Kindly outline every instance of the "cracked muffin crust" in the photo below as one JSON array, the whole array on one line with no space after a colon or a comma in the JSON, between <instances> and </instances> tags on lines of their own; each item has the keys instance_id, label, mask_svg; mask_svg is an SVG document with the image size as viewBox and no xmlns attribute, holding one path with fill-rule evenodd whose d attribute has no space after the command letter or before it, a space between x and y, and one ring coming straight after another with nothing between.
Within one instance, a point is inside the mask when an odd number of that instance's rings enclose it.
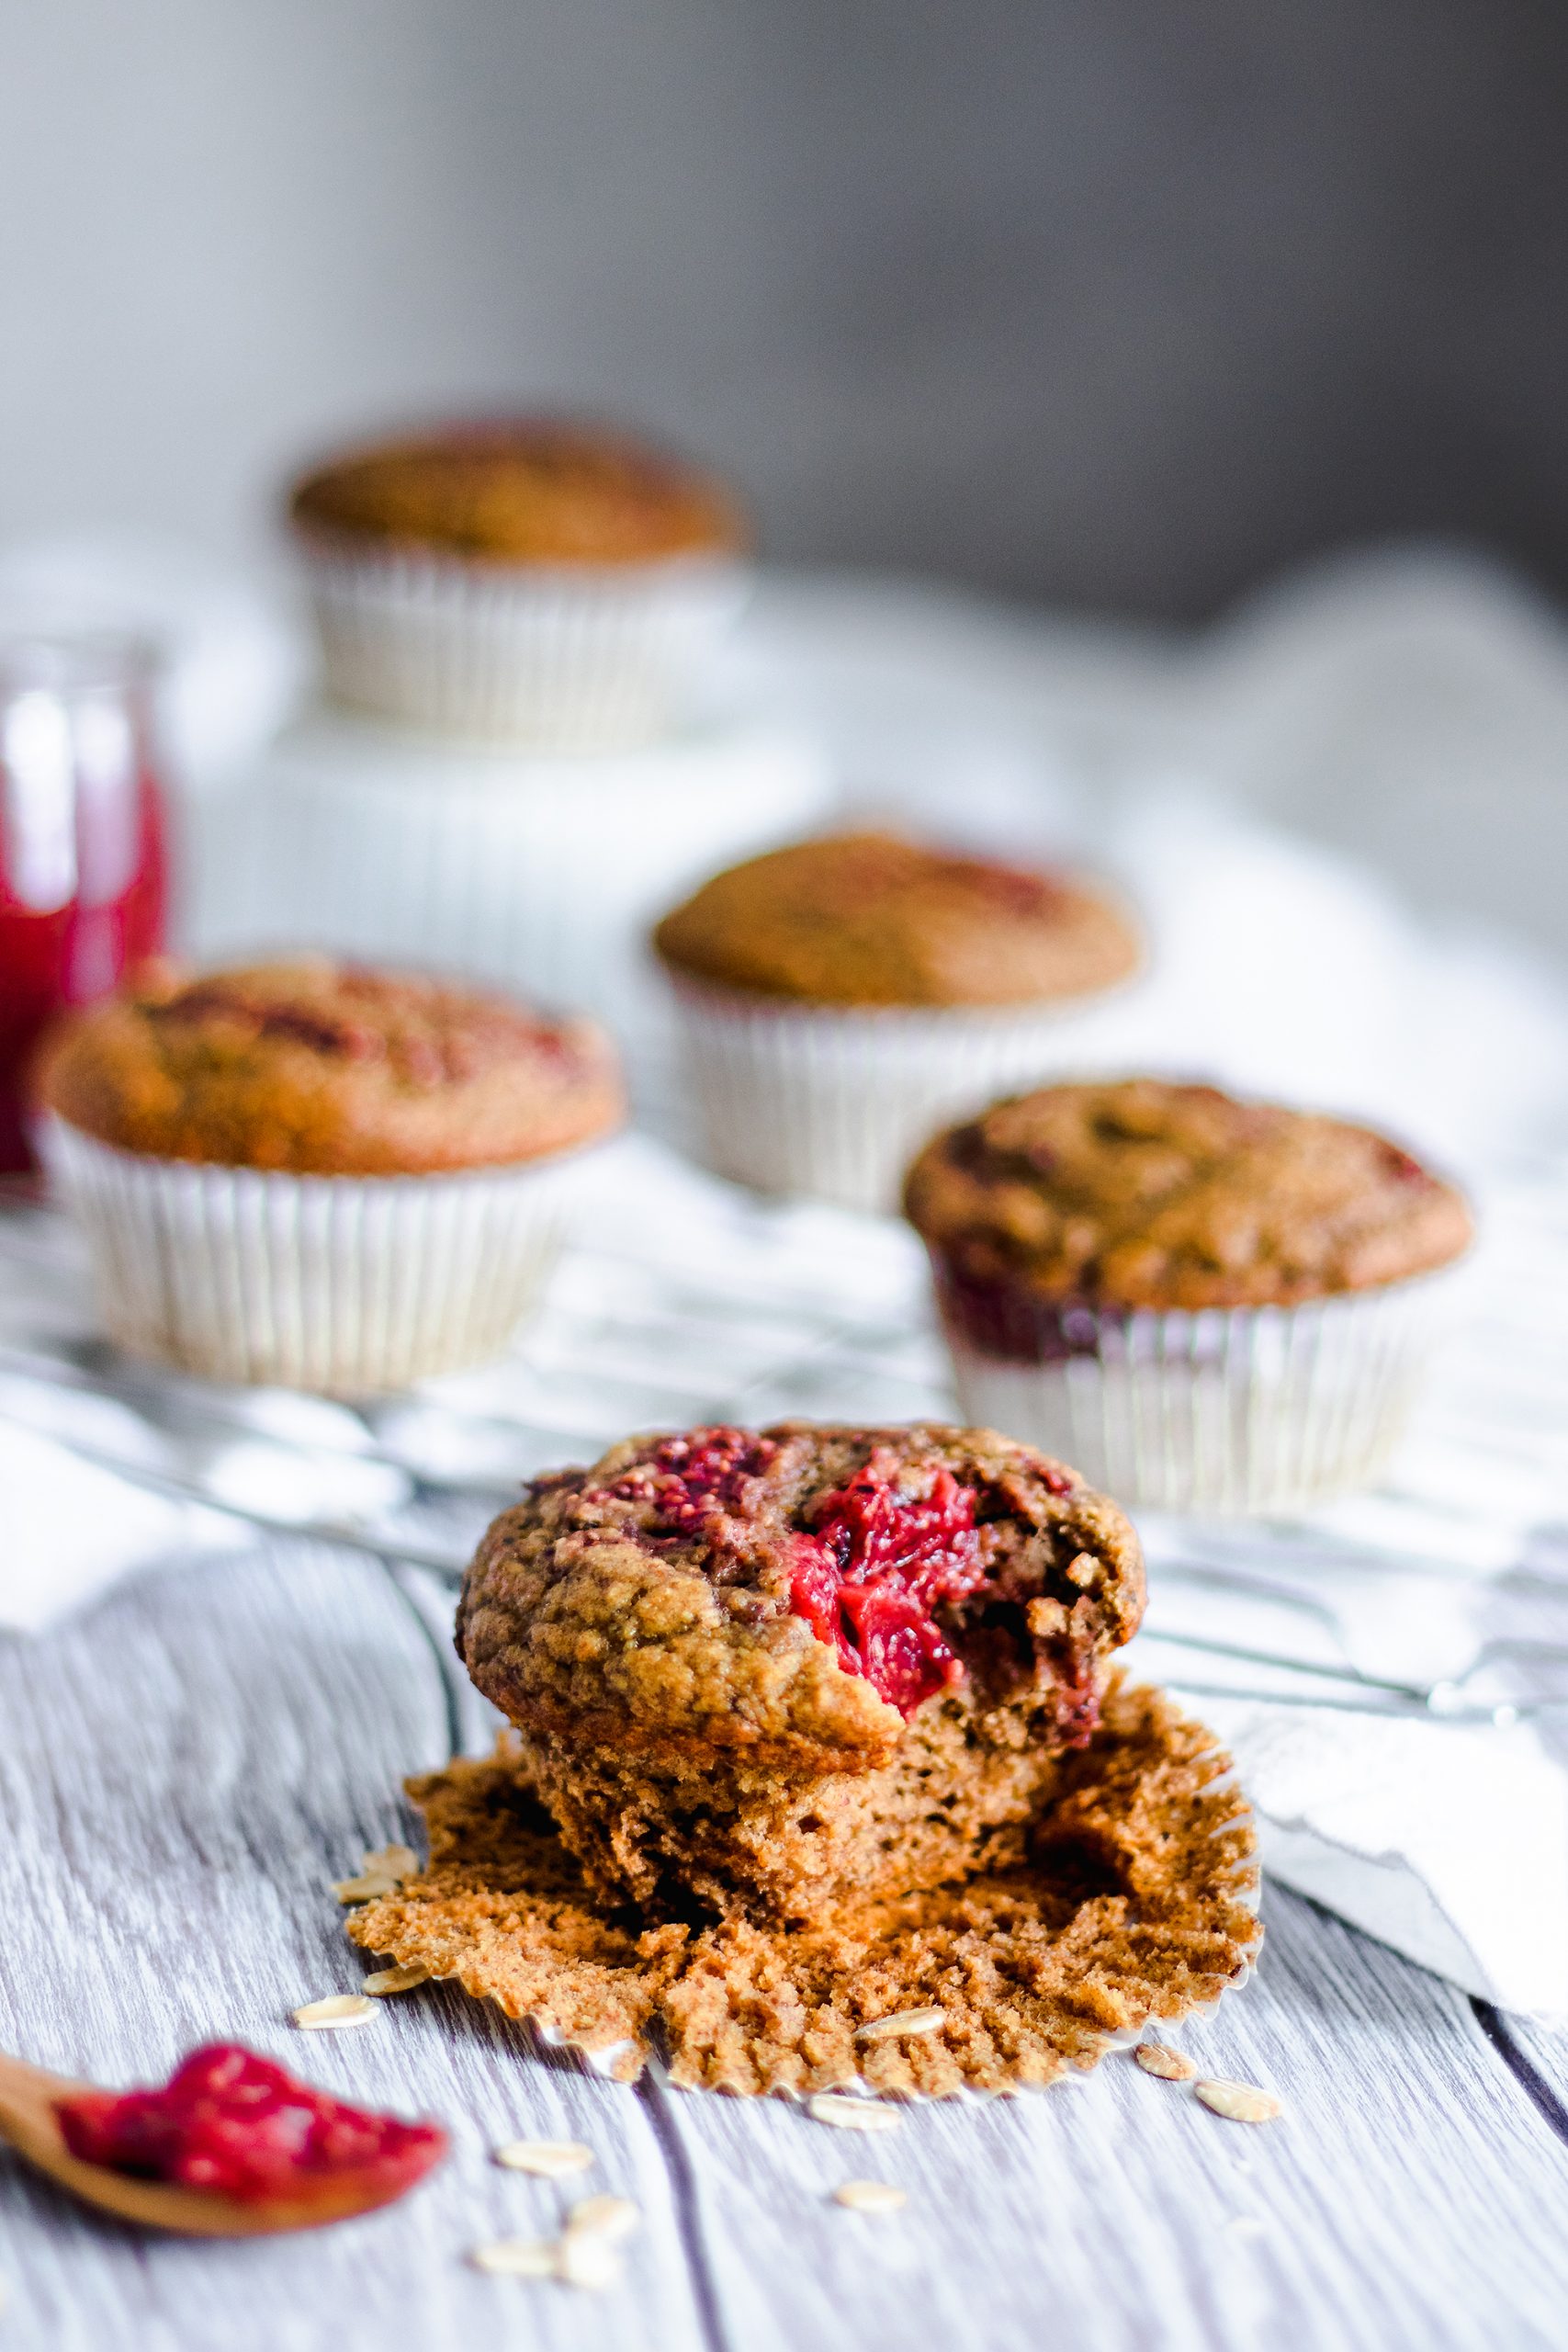
<instances>
[{"instance_id":1,"label":"cracked muffin crust","mask_svg":"<svg viewBox=\"0 0 1568 2352\"><path fill-rule=\"evenodd\" d=\"M979 1345L1006 1353L1009 1301L1020 1306L1082 1304L1097 1309L1193 1309L1290 1305L1376 1288L1435 1270L1460 1256L1472 1239L1471 1217L1459 1193L1384 1136L1348 1121L1235 1099L1212 1087L1136 1079L1113 1083L1057 1085L1008 1101L932 1139L914 1163L905 1184L905 1211L931 1249L945 1306Z\"/></svg>"},{"instance_id":2,"label":"cracked muffin crust","mask_svg":"<svg viewBox=\"0 0 1568 2352\"><path fill-rule=\"evenodd\" d=\"M591 1023L551 1021L492 992L307 956L189 978L166 965L142 974L130 990L69 1020L48 1050L39 1078L42 1103L78 1129L118 1148L166 1159L304 1173L355 1175L412 1174L515 1165L593 1140L618 1125L624 1102L613 1047Z\"/></svg>"},{"instance_id":3,"label":"cracked muffin crust","mask_svg":"<svg viewBox=\"0 0 1568 2352\"><path fill-rule=\"evenodd\" d=\"M490 1529L469 1570L458 1611L457 1645L477 1685L522 1732L527 1769L569 1846L601 1886L658 1909L694 1896L712 1909L799 1909L848 1884L934 1884L1018 1851L1061 1754L1092 1736L1108 1657L1134 1632L1144 1602L1141 1553L1123 1514L1055 1462L991 1432L930 1426L868 1430L788 1423L758 1432L723 1427L625 1441L593 1466L545 1476Z\"/></svg>"},{"instance_id":4,"label":"cracked muffin crust","mask_svg":"<svg viewBox=\"0 0 1568 2352\"><path fill-rule=\"evenodd\" d=\"M743 548L749 537L738 502L722 483L680 458L626 433L560 418L522 417L457 424L355 450L327 461L301 479L290 496L289 514L295 527L306 537L386 553L404 549L479 562L631 565L686 555L733 554Z\"/></svg>"},{"instance_id":5,"label":"cracked muffin crust","mask_svg":"<svg viewBox=\"0 0 1568 2352\"><path fill-rule=\"evenodd\" d=\"M824 837L768 853L718 874L660 922L654 935L658 954L677 975L700 983L783 1000L837 1006L1010 1006L1085 995L1125 978L1139 963L1139 944L1128 918L1109 899L1077 878L928 847L890 833L869 831Z\"/></svg>"}]
</instances>

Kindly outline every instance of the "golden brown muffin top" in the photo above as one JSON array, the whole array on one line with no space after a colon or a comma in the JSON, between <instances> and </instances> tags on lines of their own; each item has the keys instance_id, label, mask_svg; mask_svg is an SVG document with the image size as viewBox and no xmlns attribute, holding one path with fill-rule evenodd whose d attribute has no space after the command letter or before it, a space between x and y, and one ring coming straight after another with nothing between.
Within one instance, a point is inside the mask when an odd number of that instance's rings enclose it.
<instances>
[{"instance_id":1,"label":"golden brown muffin top","mask_svg":"<svg viewBox=\"0 0 1568 2352\"><path fill-rule=\"evenodd\" d=\"M1294 1303L1385 1284L1455 1260L1472 1239L1471 1217L1460 1193L1377 1132L1339 1119L1235 1100L1212 1087L1139 1079L1112 1083L1059 1085L998 1103L983 1115L936 1136L907 1177L905 1209L949 1276L970 1285L1021 1288L1043 1299L1128 1307L1192 1308Z\"/></svg>"},{"instance_id":2,"label":"golden brown muffin top","mask_svg":"<svg viewBox=\"0 0 1568 2352\"><path fill-rule=\"evenodd\" d=\"M654 943L665 964L690 978L762 995L831 1005L947 1006L1024 1004L1097 990L1125 978L1139 962L1139 942L1126 916L1107 899L1077 879L923 846L892 833L869 831L828 836L765 854L718 874L658 925Z\"/></svg>"},{"instance_id":3,"label":"golden brown muffin top","mask_svg":"<svg viewBox=\"0 0 1568 2352\"><path fill-rule=\"evenodd\" d=\"M308 473L293 490L288 506L293 524L307 536L505 562L629 564L688 554L738 552L750 537L739 503L723 484L670 454L618 432L561 419L522 417L457 424L344 453Z\"/></svg>"},{"instance_id":4,"label":"golden brown muffin top","mask_svg":"<svg viewBox=\"0 0 1568 2352\"><path fill-rule=\"evenodd\" d=\"M154 967L124 993L68 1018L47 1047L39 1082L43 1106L109 1145L162 1158L299 1172L366 1175L433 1172L521 1162L599 1137L619 1125L624 1102L613 1048L591 1023L549 1021L494 993L425 978L369 970L321 957L304 956L187 978L172 966Z\"/></svg>"},{"instance_id":5,"label":"golden brown muffin top","mask_svg":"<svg viewBox=\"0 0 1568 2352\"><path fill-rule=\"evenodd\" d=\"M955 1681L973 1676L991 1698L1067 1690L1090 1722L1104 1657L1135 1631L1145 1598L1141 1550L1124 1515L1061 1464L990 1431L929 1426L871 1430L786 1423L761 1431L721 1427L625 1440L592 1466L544 1476L490 1528L468 1571L457 1616L457 1645L479 1689L520 1726L588 1746L687 1751L742 1747L792 1763L824 1758L835 1768L886 1758L910 1713Z\"/></svg>"}]
</instances>

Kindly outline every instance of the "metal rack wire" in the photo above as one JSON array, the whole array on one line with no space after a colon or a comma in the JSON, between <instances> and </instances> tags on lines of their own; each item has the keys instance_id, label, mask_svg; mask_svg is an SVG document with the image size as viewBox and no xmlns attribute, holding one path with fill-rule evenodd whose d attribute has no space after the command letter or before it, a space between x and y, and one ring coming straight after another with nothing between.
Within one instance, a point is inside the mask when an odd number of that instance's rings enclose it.
<instances>
[{"instance_id":1,"label":"metal rack wire","mask_svg":"<svg viewBox=\"0 0 1568 2352\"><path fill-rule=\"evenodd\" d=\"M592 1455L629 1429L799 1417L889 1421L951 1414L942 1356L928 1316L919 1253L896 1225L819 1208L763 1204L697 1176L655 1145L636 1140L585 1217L540 1316L501 1364L397 1398L343 1403L219 1388L130 1362L97 1337L73 1237L49 1210L13 1199L0 1207L0 1419L40 1429L73 1456L173 1502L217 1511L260 1532L343 1545L455 1580L486 1520L537 1469ZM1194 1694L1497 1724L1568 1710L1568 1160L1510 1170L1491 1187L1487 1243L1464 1336L1435 1379L1418 1424L1384 1487L1300 1523L1148 1524L1153 1603L1139 1645L1145 1665ZM111 1430L70 1418L77 1407L118 1416ZM1449 1626L1448 1656L1431 1646L1438 1624Z\"/></svg>"}]
</instances>

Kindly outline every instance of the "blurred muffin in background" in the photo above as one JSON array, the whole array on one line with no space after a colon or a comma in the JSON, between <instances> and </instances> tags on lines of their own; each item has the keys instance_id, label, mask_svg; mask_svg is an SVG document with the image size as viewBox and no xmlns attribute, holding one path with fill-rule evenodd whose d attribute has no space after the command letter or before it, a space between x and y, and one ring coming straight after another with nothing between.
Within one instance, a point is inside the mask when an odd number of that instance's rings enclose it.
<instances>
[{"instance_id":1,"label":"blurred muffin in background","mask_svg":"<svg viewBox=\"0 0 1568 2352\"><path fill-rule=\"evenodd\" d=\"M563 420L522 418L460 424L359 450L323 464L302 479L292 493L289 511L296 527L307 535L351 538L361 547L410 548L491 563L634 565L682 555L739 552L748 537L737 501L719 482L671 456L627 436Z\"/></svg>"},{"instance_id":2,"label":"blurred muffin in background","mask_svg":"<svg viewBox=\"0 0 1568 2352\"><path fill-rule=\"evenodd\" d=\"M1395 1442L1446 1293L1440 1275L1469 1247L1472 1224L1461 1194L1398 1146L1367 1127L1326 1116L1236 1100L1212 1087L1138 1078L1108 1084L1062 1084L1004 1102L930 1142L908 1174L906 1212L926 1242L965 1417L1073 1456L1134 1507L1252 1513L1292 1509L1368 1482Z\"/></svg>"},{"instance_id":3,"label":"blurred muffin in background","mask_svg":"<svg viewBox=\"0 0 1568 2352\"><path fill-rule=\"evenodd\" d=\"M58 1190L85 1228L108 1329L131 1351L214 1377L347 1392L389 1388L499 1353L553 1264L585 1148L611 1133L624 1114L620 1078L610 1043L592 1023L548 1020L487 990L302 956L192 977L161 967L130 989L67 1021L50 1044L39 1070L40 1148Z\"/></svg>"},{"instance_id":4,"label":"blurred muffin in background","mask_svg":"<svg viewBox=\"0 0 1568 2352\"><path fill-rule=\"evenodd\" d=\"M624 432L557 417L521 417L457 424L348 451L310 469L290 492L288 515L311 585L331 697L453 739L567 749L623 748L655 736L676 715L693 675L743 598L749 531L739 502L716 478Z\"/></svg>"},{"instance_id":5,"label":"blurred muffin in background","mask_svg":"<svg viewBox=\"0 0 1568 2352\"><path fill-rule=\"evenodd\" d=\"M829 835L765 854L716 876L657 926L653 944L676 989L686 1071L703 1119L709 1161L720 1172L771 1190L808 1193L859 1207L892 1208L908 1158L935 1124L1010 1087L1079 1065L1095 1051L1095 1013L1141 964L1141 941L1131 915L1100 888L1082 879L923 845L889 832Z\"/></svg>"}]
</instances>

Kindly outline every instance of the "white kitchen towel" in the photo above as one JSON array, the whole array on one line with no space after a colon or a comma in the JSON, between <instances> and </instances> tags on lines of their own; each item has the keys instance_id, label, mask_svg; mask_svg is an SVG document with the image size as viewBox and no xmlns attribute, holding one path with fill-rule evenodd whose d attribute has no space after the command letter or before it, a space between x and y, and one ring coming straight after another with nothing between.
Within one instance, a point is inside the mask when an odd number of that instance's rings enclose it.
<instances>
[{"instance_id":1,"label":"white kitchen towel","mask_svg":"<svg viewBox=\"0 0 1568 2352\"><path fill-rule=\"evenodd\" d=\"M137 1490L112 1474L77 1459L59 1444L24 1426L0 1423L0 1490L6 1497L5 1558L0 1578L0 1625L34 1634L87 1601L131 1568L171 1555L194 1541L198 1515Z\"/></svg>"},{"instance_id":2,"label":"white kitchen towel","mask_svg":"<svg viewBox=\"0 0 1568 2352\"><path fill-rule=\"evenodd\" d=\"M1559 2024L1568 2021L1568 1776L1548 1758L1530 1729L1479 1729L1209 1700L1190 1702L1225 1739L1259 1819L1265 1871L1432 1971L1498 2007Z\"/></svg>"},{"instance_id":3,"label":"white kitchen towel","mask_svg":"<svg viewBox=\"0 0 1568 2352\"><path fill-rule=\"evenodd\" d=\"M16 1368L0 1371L0 1492L6 1499L4 1559L0 1568L0 1629L38 1634L91 1600L129 1572L185 1556L222 1553L252 1540L253 1530L227 1511L169 1499L117 1474L108 1463L197 1484L215 1499L290 1521L328 1518L354 1521L402 1505L412 1482L395 1470L358 1458L370 1441L358 1418L322 1400L265 1391L223 1397L225 1426L179 1405L199 1384L159 1382L156 1419L115 1399L72 1391Z\"/></svg>"}]
</instances>

